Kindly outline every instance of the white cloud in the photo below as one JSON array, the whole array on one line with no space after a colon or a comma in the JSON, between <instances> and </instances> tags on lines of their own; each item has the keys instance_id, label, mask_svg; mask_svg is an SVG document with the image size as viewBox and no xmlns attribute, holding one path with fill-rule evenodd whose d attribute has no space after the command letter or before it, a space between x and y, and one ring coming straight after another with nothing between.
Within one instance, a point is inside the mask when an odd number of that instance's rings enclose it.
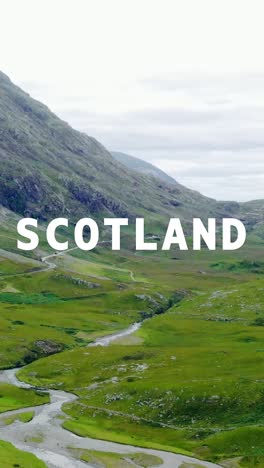
<instances>
[{"instance_id":1,"label":"white cloud","mask_svg":"<svg viewBox=\"0 0 264 468\"><path fill-rule=\"evenodd\" d=\"M109 148L130 153L157 164L181 182L214 197L239 199L262 198L263 174L262 156L264 148L263 124L264 120L264 63L262 59L264 38L263 19L264 7L262 1L240 0L159 0L152 2L148 0L135 0L129 3L122 0L47 0L43 3L32 0L8 0L1 4L0 30L1 56L0 68L35 97L45 102L58 114L77 128L95 136Z\"/></svg>"}]
</instances>

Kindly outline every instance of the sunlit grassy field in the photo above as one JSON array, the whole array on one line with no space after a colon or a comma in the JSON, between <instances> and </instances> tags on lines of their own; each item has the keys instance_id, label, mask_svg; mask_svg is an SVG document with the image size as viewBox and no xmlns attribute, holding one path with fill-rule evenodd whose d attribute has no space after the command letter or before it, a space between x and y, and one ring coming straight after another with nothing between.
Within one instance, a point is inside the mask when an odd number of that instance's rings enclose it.
<instances>
[{"instance_id":1,"label":"sunlit grassy field","mask_svg":"<svg viewBox=\"0 0 264 468\"><path fill-rule=\"evenodd\" d=\"M111 352L104 348L79 349L48 358L50 365L46 365L47 360L40 360L21 373L22 377L34 383L56 386L56 382L62 383L64 388L78 393L80 400L68 406L64 410L73 418L64 423L66 428L79 434L143 446L161 448L178 452L188 453L218 461L226 458L263 455L263 382L261 378L263 366L263 331L258 319L263 316L264 280L259 279L254 282L246 283L233 289L225 289L207 293L193 293L180 304L173 307L166 313L145 321L142 327L137 333L143 341L142 345L112 345ZM37 377L31 378L27 377L33 370ZM71 372L70 361L75 372Z\"/></svg>"},{"instance_id":2,"label":"sunlit grassy field","mask_svg":"<svg viewBox=\"0 0 264 468\"><path fill-rule=\"evenodd\" d=\"M6 442L0 441L0 466L7 468L12 468L16 467L23 468L45 468L46 466L44 462L43 462L33 455L17 449L11 444Z\"/></svg>"}]
</instances>

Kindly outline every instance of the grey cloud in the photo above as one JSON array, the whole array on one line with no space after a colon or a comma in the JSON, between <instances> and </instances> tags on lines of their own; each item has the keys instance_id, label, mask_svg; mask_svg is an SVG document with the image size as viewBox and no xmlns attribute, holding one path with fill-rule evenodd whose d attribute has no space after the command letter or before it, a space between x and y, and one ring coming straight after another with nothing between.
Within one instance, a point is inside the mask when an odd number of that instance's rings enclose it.
<instances>
[{"instance_id":1,"label":"grey cloud","mask_svg":"<svg viewBox=\"0 0 264 468\"><path fill-rule=\"evenodd\" d=\"M264 184L264 175L255 176L255 174L253 178L246 176L243 177L239 176L211 178L184 177L180 179L182 184L200 191L208 196L221 200L235 200L246 201L256 199L264 199L264 192L263 188ZM175 176L172 172L170 175Z\"/></svg>"},{"instance_id":2,"label":"grey cloud","mask_svg":"<svg viewBox=\"0 0 264 468\"><path fill-rule=\"evenodd\" d=\"M210 109L188 109L178 108L170 109L166 108L128 112L116 115L100 114L89 112L77 108L59 112L61 116L78 128L100 139L107 146L124 150L128 148L132 151L147 151L151 150L163 152L168 150L183 151L205 152L217 150L231 151L242 151L264 147L264 134L263 130L264 116L264 106L246 106Z\"/></svg>"},{"instance_id":3,"label":"grey cloud","mask_svg":"<svg viewBox=\"0 0 264 468\"><path fill-rule=\"evenodd\" d=\"M45 82L26 81L22 81L18 83L23 90L25 90L29 89L31 94L48 93L53 89L53 86L52 85Z\"/></svg>"},{"instance_id":4,"label":"grey cloud","mask_svg":"<svg viewBox=\"0 0 264 468\"><path fill-rule=\"evenodd\" d=\"M229 93L234 93L251 90L263 90L264 80L264 73L225 73L221 74L217 73L193 72L187 72L183 73L169 75L164 74L148 77L141 81L142 86L147 87L161 91L169 92L174 91L185 91L198 93L205 92L209 94L219 92Z\"/></svg>"},{"instance_id":5,"label":"grey cloud","mask_svg":"<svg viewBox=\"0 0 264 468\"><path fill-rule=\"evenodd\" d=\"M173 164L169 160L168 162L158 161L157 163L160 167L162 166L169 171L175 171L181 177L194 177L216 179L219 177L231 177L250 176L259 177L262 173L264 177L264 160L262 164L255 164L253 160L252 165L248 164L237 164L232 158L230 163L228 160L229 155L221 160L216 155L212 156L207 154L201 159L200 164L193 165L189 165L187 161L178 154L177 161ZM251 156L247 154L243 154L245 160Z\"/></svg>"},{"instance_id":6,"label":"grey cloud","mask_svg":"<svg viewBox=\"0 0 264 468\"><path fill-rule=\"evenodd\" d=\"M247 106L233 107L235 106L216 107L214 110L210 108L195 109L187 108L158 108L141 110L122 113L117 115L101 114L95 112L91 112L83 109L74 108L62 111L68 119L74 119L81 124L102 125L127 127L134 126L138 126L144 124L164 126L181 126L186 124L191 125L200 125L206 124L213 126L218 123L222 123L235 122L239 124L241 122L264 122L264 106Z\"/></svg>"},{"instance_id":7,"label":"grey cloud","mask_svg":"<svg viewBox=\"0 0 264 468\"><path fill-rule=\"evenodd\" d=\"M264 84L264 74L223 75L195 73L172 76L151 77L139 83L141 87L159 94L159 103L164 93L173 98L171 106L138 109L117 114L110 109L102 113L96 112L95 100L92 95L64 98L53 86L33 83L27 85L27 89L33 89L35 94L45 101L44 96L51 96L56 105L51 107L65 120L78 129L85 132L101 141L108 149L126 152L156 164L180 182L215 198L245 200L264 197L263 189L264 183L264 102L263 92Z\"/></svg>"},{"instance_id":8,"label":"grey cloud","mask_svg":"<svg viewBox=\"0 0 264 468\"><path fill-rule=\"evenodd\" d=\"M264 149L264 134L262 130L252 131L252 135L247 135L244 128L239 132L235 130L220 132L204 134L183 132L174 130L172 133L165 136L160 134L155 134L155 132L143 133L139 131L125 131L120 128L108 128L104 127L99 130L95 127L90 127L84 130L89 134L94 136L102 141L105 145L111 149L118 149L124 151L137 151L141 150L143 157L145 151L152 151L155 156L159 150L159 158L166 152L170 151L173 159L176 152L193 152L193 158L197 152L222 151L230 151L241 152L247 150Z\"/></svg>"},{"instance_id":9,"label":"grey cloud","mask_svg":"<svg viewBox=\"0 0 264 468\"><path fill-rule=\"evenodd\" d=\"M160 109L139 111L121 114L114 117L76 110L67 116L75 120L76 126L99 139L108 148L114 150L120 150L147 160L157 165L181 183L189 187L200 191L206 195L220 199L250 200L256 198L264 198L263 188L264 175L264 134L263 130L264 114L264 107L257 105L235 107L224 105L220 103L207 110L201 109Z\"/></svg>"}]
</instances>

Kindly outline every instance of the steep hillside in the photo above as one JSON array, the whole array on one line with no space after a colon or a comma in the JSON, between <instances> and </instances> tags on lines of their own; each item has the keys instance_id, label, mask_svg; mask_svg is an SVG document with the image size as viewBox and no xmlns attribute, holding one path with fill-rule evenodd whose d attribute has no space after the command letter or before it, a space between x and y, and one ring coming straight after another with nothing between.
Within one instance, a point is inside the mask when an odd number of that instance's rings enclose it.
<instances>
[{"instance_id":1,"label":"steep hillside","mask_svg":"<svg viewBox=\"0 0 264 468\"><path fill-rule=\"evenodd\" d=\"M120 152L111 152L112 156L118 161L128 168L134 170L143 174L149 175L157 178L161 180L166 183L175 184L175 180L164 172L155 166L139 158Z\"/></svg>"},{"instance_id":2,"label":"steep hillside","mask_svg":"<svg viewBox=\"0 0 264 468\"><path fill-rule=\"evenodd\" d=\"M150 219L159 220L178 215L188 220L194 215L204 217L218 213L229 212L229 205L218 204L213 200L187 189L176 182L172 185L148 176L131 171L113 159L110 153L95 139L74 130L50 111L47 107L33 99L27 94L13 84L6 75L0 72L0 153L1 171L0 204L22 215L32 215L44 220L57 215L64 215L74 219L84 215L98 215L109 214L121 216L149 215Z\"/></svg>"}]
</instances>

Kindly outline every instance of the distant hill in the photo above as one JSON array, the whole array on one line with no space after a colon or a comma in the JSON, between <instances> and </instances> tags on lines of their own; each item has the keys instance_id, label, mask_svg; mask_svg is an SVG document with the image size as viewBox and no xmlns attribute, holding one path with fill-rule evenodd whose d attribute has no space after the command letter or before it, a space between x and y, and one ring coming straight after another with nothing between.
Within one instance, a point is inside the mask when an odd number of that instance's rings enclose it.
<instances>
[{"instance_id":1,"label":"distant hill","mask_svg":"<svg viewBox=\"0 0 264 468\"><path fill-rule=\"evenodd\" d=\"M175 179L174 179L158 168L156 166L141 159L121 152L111 152L112 156L118 161L126 166L127 168L135 170L141 173L155 177L167 183L171 184L175 184Z\"/></svg>"}]
</instances>

